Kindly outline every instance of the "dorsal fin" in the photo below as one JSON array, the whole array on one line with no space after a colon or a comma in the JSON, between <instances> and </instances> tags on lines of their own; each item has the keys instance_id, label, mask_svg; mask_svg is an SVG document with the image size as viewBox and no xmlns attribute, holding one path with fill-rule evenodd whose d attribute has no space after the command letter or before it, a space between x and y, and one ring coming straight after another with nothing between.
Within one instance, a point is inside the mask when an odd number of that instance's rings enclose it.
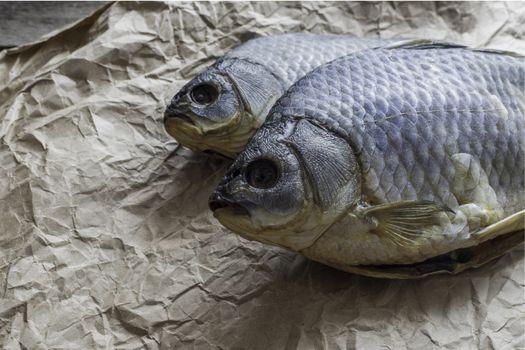
<instances>
[{"instance_id":1,"label":"dorsal fin","mask_svg":"<svg viewBox=\"0 0 525 350\"><path fill-rule=\"evenodd\" d=\"M436 49L450 49L455 48L464 49L472 51L488 53L511 56L516 57L525 57L525 56L515 52L504 50L493 49L485 48L471 48L465 45L461 44L438 40L426 39L417 39L413 40L409 40L395 43L385 47L388 49L411 49L415 50Z\"/></svg>"},{"instance_id":2,"label":"dorsal fin","mask_svg":"<svg viewBox=\"0 0 525 350\"><path fill-rule=\"evenodd\" d=\"M505 55L521 58L524 58L525 56L521 54L514 52L511 51L494 49L483 48L481 49L473 49L473 51L476 51L481 52L494 54Z\"/></svg>"},{"instance_id":3,"label":"dorsal fin","mask_svg":"<svg viewBox=\"0 0 525 350\"><path fill-rule=\"evenodd\" d=\"M430 49L439 49L462 48L468 48L467 46L460 44L445 41L429 39L417 39L413 40L409 40L394 44L386 47L389 49L415 49L419 50Z\"/></svg>"}]
</instances>

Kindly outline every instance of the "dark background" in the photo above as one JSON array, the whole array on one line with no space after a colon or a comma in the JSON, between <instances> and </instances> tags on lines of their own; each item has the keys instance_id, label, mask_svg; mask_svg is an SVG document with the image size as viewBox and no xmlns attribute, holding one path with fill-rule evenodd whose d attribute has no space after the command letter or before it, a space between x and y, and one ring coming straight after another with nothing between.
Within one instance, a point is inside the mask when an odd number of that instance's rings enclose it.
<instances>
[{"instance_id":1,"label":"dark background","mask_svg":"<svg viewBox=\"0 0 525 350\"><path fill-rule=\"evenodd\" d=\"M0 50L7 48L24 44L31 42L50 32L68 25L83 17L87 16L99 7L104 5L107 2L79 2L75 1L69 2L55 2L51 1L39 2L30 2L15 1L13 2L0 2Z\"/></svg>"}]
</instances>

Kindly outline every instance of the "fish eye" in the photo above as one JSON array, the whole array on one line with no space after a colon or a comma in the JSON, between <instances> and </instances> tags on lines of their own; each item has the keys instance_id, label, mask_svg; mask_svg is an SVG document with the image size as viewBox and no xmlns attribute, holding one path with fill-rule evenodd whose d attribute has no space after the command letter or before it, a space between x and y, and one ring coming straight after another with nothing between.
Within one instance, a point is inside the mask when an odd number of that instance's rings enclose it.
<instances>
[{"instance_id":1,"label":"fish eye","mask_svg":"<svg viewBox=\"0 0 525 350\"><path fill-rule=\"evenodd\" d=\"M213 103L218 98L219 92L217 88L213 85L204 83L206 84L201 84L194 87L192 89L190 92L190 96L193 101L198 104L203 105L207 105Z\"/></svg>"},{"instance_id":2,"label":"fish eye","mask_svg":"<svg viewBox=\"0 0 525 350\"><path fill-rule=\"evenodd\" d=\"M247 165L244 173L246 182L251 186L257 188L265 189L273 187L277 182L279 178L279 171L277 166L274 161L267 159L259 159L253 161Z\"/></svg>"}]
</instances>

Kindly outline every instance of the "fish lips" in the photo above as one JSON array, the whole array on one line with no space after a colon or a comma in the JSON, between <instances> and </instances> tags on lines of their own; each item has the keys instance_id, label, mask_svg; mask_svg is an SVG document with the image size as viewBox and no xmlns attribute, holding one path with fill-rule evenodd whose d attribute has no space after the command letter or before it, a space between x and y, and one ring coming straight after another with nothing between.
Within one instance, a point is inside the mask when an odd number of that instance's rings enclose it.
<instances>
[{"instance_id":1,"label":"fish lips","mask_svg":"<svg viewBox=\"0 0 525 350\"><path fill-rule=\"evenodd\" d=\"M190 114L183 110L169 106L166 110L164 114L164 126L167 132L178 140L179 137L184 138L191 138L195 140L199 140L199 139L207 134L205 128L196 121L190 117Z\"/></svg>"},{"instance_id":2,"label":"fish lips","mask_svg":"<svg viewBox=\"0 0 525 350\"><path fill-rule=\"evenodd\" d=\"M183 109L169 105L164 114L164 124L166 129L171 129L184 130L185 133L191 133L193 137L197 136L214 135L218 135L231 132L232 123L229 119L225 124L206 119L206 117L199 116L196 120L190 117L192 114L190 109ZM232 118L236 122L232 125L237 125L239 118Z\"/></svg>"},{"instance_id":3,"label":"fish lips","mask_svg":"<svg viewBox=\"0 0 525 350\"><path fill-rule=\"evenodd\" d=\"M190 118L187 114L180 110L172 107L173 106L168 106L164 114L164 124L167 125L171 123L176 123L181 122L193 125L195 125L194 121Z\"/></svg>"},{"instance_id":4,"label":"fish lips","mask_svg":"<svg viewBox=\"0 0 525 350\"><path fill-rule=\"evenodd\" d=\"M215 213L218 209L225 209L231 212L232 214L237 215L250 216L249 211L243 206L232 200L223 194L219 191L214 191L210 197L208 203L210 210Z\"/></svg>"}]
</instances>

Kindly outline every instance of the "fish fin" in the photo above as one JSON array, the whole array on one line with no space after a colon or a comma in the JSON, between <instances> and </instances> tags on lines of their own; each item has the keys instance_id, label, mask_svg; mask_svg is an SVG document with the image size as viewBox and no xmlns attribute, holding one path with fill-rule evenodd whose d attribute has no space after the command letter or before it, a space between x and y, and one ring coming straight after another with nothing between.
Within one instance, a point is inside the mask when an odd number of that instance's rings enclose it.
<instances>
[{"instance_id":1,"label":"fish fin","mask_svg":"<svg viewBox=\"0 0 525 350\"><path fill-rule=\"evenodd\" d=\"M462 48L467 48L467 46L460 44L437 40L427 39L408 39L404 40L385 47L388 49L439 49Z\"/></svg>"},{"instance_id":2,"label":"fish fin","mask_svg":"<svg viewBox=\"0 0 525 350\"><path fill-rule=\"evenodd\" d=\"M345 140L304 119L298 121L294 131L283 142L289 146L304 166L307 179L310 183L313 190L314 201L324 210L332 207L341 200L345 203L344 195L348 199L355 198L355 192L358 188L357 179L357 162L350 146Z\"/></svg>"},{"instance_id":3,"label":"fish fin","mask_svg":"<svg viewBox=\"0 0 525 350\"><path fill-rule=\"evenodd\" d=\"M525 209L510 216L500 220L495 223L484 228L472 234L472 237L478 241L479 243L487 241L501 235L507 234L514 231L521 231L525 230Z\"/></svg>"},{"instance_id":4,"label":"fish fin","mask_svg":"<svg viewBox=\"0 0 525 350\"><path fill-rule=\"evenodd\" d=\"M335 268L362 275L379 278L400 279L414 279L439 274L456 274L471 268L476 268L488 263L510 251L520 245L523 245L525 236L523 230L518 230L497 237L492 240L483 242L478 245L458 249L414 264L378 265L362 265L354 266L330 264Z\"/></svg>"},{"instance_id":5,"label":"fish fin","mask_svg":"<svg viewBox=\"0 0 525 350\"><path fill-rule=\"evenodd\" d=\"M283 92L281 85L276 77L263 66L243 59L234 59L224 69L240 96L246 110L256 117L260 117L260 122L262 123L270 109Z\"/></svg>"},{"instance_id":6,"label":"fish fin","mask_svg":"<svg viewBox=\"0 0 525 350\"><path fill-rule=\"evenodd\" d=\"M521 58L525 57L525 56L519 53L506 50L490 49L486 48L482 48L480 49L473 49L473 51L482 52L492 54L504 55L509 56L520 58Z\"/></svg>"},{"instance_id":7,"label":"fish fin","mask_svg":"<svg viewBox=\"0 0 525 350\"><path fill-rule=\"evenodd\" d=\"M408 248L412 246L417 246L420 238L431 235L433 226L441 225L441 221L439 217L441 213L453 212L452 210L444 206L428 201L402 201L398 202L378 205L363 209L363 214L367 222L371 222L374 227L372 231L392 241L394 244Z\"/></svg>"},{"instance_id":8,"label":"fish fin","mask_svg":"<svg viewBox=\"0 0 525 350\"><path fill-rule=\"evenodd\" d=\"M515 52L504 50L493 49L483 48L471 48L465 45L444 41L439 40L425 39L408 39L406 40L402 40L386 46L385 49L413 49L417 50L432 49L441 49L460 48L467 49L472 51L488 53L511 56L516 57L525 57L525 56Z\"/></svg>"}]
</instances>

